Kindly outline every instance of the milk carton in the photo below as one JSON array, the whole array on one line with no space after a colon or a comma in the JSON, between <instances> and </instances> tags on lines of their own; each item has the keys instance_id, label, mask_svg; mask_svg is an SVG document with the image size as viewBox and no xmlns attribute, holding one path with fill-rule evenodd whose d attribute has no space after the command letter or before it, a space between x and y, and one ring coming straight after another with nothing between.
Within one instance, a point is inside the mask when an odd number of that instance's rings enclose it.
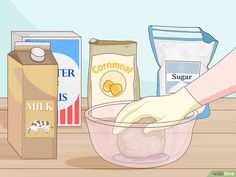
<instances>
[{"instance_id":1,"label":"milk carton","mask_svg":"<svg viewBox=\"0 0 236 177\"><path fill-rule=\"evenodd\" d=\"M25 159L32 159L56 158L57 152L57 104L58 86L57 88L58 80L58 66L56 61L50 50L50 43L30 43L21 42L16 43L15 50L8 54L8 141L20 156Z\"/></svg>"},{"instance_id":2,"label":"milk carton","mask_svg":"<svg viewBox=\"0 0 236 177\"><path fill-rule=\"evenodd\" d=\"M20 32L14 31L16 32L12 32L12 48L14 50L15 42L19 41L30 42L49 42L51 45L51 50L58 63L58 84L59 88L58 97L58 126L81 126L81 65L81 37L73 32Z\"/></svg>"}]
</instances>

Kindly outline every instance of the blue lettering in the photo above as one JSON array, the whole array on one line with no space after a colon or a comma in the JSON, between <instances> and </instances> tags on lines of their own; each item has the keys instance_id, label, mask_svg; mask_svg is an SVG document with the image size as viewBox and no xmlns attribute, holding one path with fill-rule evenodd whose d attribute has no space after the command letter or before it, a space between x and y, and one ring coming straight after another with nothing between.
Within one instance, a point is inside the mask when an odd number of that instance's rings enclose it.
<instances>
[{"instance_id":1,"label":"blue lettering","mask_svg":"<svg viewBox=\"0 0 236 177\"><path fill-rule=\"evenodd\" d=\"M67 101L67 93L59 93L58 97L58 101Z\"/></svg>"},{"instance_id":2,"label":"blue lettering","mask_svg":"<svg viewBox=\"0 0 236 177\"><path fill-rule=\"evenodd\" d=\"M75 69L58 69L58 77L75 77L74 70Z\"/></svg>"}]
</instances>

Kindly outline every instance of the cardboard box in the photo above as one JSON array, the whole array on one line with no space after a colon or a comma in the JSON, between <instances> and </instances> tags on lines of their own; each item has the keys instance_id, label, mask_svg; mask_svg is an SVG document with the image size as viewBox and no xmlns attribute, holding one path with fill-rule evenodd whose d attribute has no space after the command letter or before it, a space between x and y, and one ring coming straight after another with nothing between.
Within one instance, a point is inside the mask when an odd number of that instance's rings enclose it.
<instances>
[{"instance_id":1,"label":"cardboard box","mask_svg":"<svg viewBox=\"0 0 236 177\"><path fill-rule=\"evenodd\" d=\"M81 37L75 33L70 31L68 32L20 32L14 31L16 32L12 32L12 50L14 49L14 45L16 41L35 42L49 42L51 45L51 50L58 63L59 88L58 97L58 126L81 126L81 105L82 107L81 100Z\"/></svg>"},{"instance_id":2,"label":"cardboard box","mask_svg":"<svg viewBox=\"0 0 236 177\"><path fill-rule=\"evenodd\" d=\"M33 159L56 158L57 154L57 99L58 91L57 87L58 81L58 66L56 61L50 50L50 43L21 43L16 43L15 50L8 54L8 141L20 156L24 159Z\"/></svg>"}]
</instances>

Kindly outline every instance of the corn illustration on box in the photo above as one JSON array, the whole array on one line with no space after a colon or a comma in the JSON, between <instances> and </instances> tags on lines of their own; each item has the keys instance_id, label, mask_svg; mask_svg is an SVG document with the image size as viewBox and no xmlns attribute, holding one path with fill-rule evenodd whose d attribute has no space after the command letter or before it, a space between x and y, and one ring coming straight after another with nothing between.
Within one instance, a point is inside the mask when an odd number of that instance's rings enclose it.
<instances>
[{"instance_id":1,"label":"corn illustration on box","mask_svg":"<svg viewBox=\"0 0 236 177\"><path fill-rule=\"evenodd\" d=\"M20 156L25 159L40 158L56 158L57 150L57 97L58 91L57 87L58 81L58 71L57 73L58 66L56 61L50 50L50 43L40 43L18 42L15 45L15 50L8 54L8 141Z\"/></svg>"}]
</instances>

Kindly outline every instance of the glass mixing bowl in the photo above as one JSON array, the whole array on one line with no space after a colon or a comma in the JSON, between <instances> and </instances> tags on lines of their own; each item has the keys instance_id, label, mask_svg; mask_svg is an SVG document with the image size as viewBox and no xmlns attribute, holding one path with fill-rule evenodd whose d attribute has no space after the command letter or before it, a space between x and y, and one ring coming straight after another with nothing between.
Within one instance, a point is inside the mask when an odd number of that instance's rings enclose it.
<instances>
[{"instance_id":1,"label":"glass mixing bowl","mask_svg":"<svg viewBox=\"0 0 236 177\"><path fill-rule=\"evenodd\" d=\"M138 122L131 125L133 126L126 126L130 123L124 123L120 125L127 128L122 134L126 136L114 135L113 132L116 117L119 113L129 102L126 102L116 102L99 105L90 109L85 113L90 137L93 147L99 156L103 159L111 163L127 167L140 168L147 168L165 165L175 161L181 157L187 150L190 144L193 130L197 115L197 113L193 113L181 121L172 122L176 125L171 126L167 126L169 122L162 122L153 126L162 128L162 130L156 131L149 134L144 134L143 131L147 124L143 122Z\"/></svg>"}]
</instances>

